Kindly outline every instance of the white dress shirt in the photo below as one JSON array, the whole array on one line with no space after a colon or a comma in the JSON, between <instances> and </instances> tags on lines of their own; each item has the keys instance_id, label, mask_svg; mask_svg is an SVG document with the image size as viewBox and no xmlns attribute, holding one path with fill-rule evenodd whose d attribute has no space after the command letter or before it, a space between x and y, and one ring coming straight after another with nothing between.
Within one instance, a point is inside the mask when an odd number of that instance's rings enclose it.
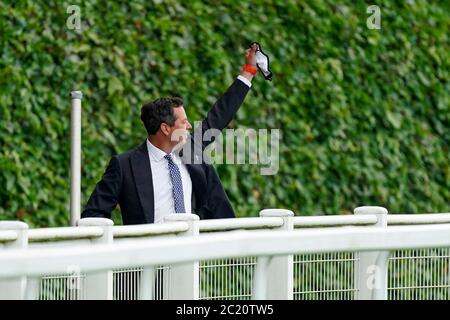
<instances>
[{"instance_id":1,"label":"white dress shirt","mask_svg":"<svg viewBox=\"0 0 450 320\"><path fill-rule=\"evenodd\" d=\"M167 154L165 152L155 146L147 139L147 146L151 167L154 196L154 223L160 223L164 222L164 217L175 212L171 178L168 166L168 160L163 157ZM179 156L175 153L170 153L174 163L179 167L183 187L184 205L185 205L186 213L191 213L192 182L188 171L185 164L183 164Z\"/></svg>"},{"instance_id":2,"label":"white dress shirt","mask_svg":"<svg viewBox=\"0 0 450 320\"><path fill-rule=\"evenodd\" d=\"M166 153L152 144L147 138L147 146L151 167L154 196L154 223L160 223L164 222L164 217L175 212L171 178L168 166L168 162L164 157ZM184 205L185 205L186 213L191 213L192 207L191 199L192 193L192 181L185 165L176 153L170 153L174 162L179 167L183 187ZM251 82L240 74L237 78L249 87L251 87Z\"/></svg>"},{"instance_id":3,"label":"white dress shirt","mask_svg":"<svg viewBox=\"0 0 450 320\"><path fill-rule=\"evenodd\" d=\"M251 88L251 81L250 81L246 78L243 76L240 75L236 78L238 79L244 83L249 87Z\"/></svg>"}]
</instances>

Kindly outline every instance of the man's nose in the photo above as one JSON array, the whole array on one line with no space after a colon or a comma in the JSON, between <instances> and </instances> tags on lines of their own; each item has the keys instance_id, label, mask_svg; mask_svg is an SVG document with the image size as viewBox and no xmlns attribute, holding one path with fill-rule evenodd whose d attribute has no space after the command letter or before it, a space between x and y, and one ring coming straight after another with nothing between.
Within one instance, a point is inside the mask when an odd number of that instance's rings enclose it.
<instances>
[{"instance_id":1,"label":"man's nose","mask_svg":"<svg viewBox=\"0 0 450 320\"><path fill-rule=\"evenodd\" d=\"M187 126L187 130L193 129L192 128L192 127L190 123L188 121Z\"/></svg>"}]
</instances>

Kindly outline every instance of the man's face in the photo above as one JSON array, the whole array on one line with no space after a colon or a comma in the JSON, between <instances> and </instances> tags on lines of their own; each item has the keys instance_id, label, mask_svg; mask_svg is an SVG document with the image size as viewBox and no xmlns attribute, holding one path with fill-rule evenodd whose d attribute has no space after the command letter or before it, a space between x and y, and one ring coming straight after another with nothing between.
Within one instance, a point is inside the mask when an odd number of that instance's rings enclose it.
<instances>
[{"instance_id":1,"label":"man's face","mask_svg":"<svg viewBox=\"0 0 450 320\"><path fill-rule=\"evenodd\" d=\"M188 130L192 129L192 127L188 120L183 106L173 108L176 120L174 124L170 129L170 133L169 135L170 139L174 146L180 143L183 144L186 142L188 134Z\"/></svg>"}]
</instances>

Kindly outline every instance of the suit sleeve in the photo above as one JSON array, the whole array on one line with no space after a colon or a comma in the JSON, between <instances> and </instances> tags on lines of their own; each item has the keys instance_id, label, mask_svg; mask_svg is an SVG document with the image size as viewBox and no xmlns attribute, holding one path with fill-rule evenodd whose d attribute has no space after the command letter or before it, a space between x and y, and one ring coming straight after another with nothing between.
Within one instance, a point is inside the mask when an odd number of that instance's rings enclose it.
<instances>
[{"instance_id":1,"label":"suit sleeve","mask_svg":"<svg viewBox=\"0 0 450 320\"><path fill-rule=\"evenodd\" d=\"M241 105L250 89L249 86L244 83L240 80L235 80L225 93L220 97L207 114L206 118L202 122L202 133L209 129L215 129L222 131L231 121ZM202 146L204 150L214 139L210 141L202 141ZM194 137L198 136L194 132ZM202 136L201 133L198 137Z\"/></svg>"},{"instance_id":2,"label":"suit sleeve","mask_svg":"<svg viewBox=\"0 0 450 320\"><path fill-rule=\"evenodd\" d=\"M90 197L88 202L83 211L81 216L82 218L93 217L102 217L111 219L111 212L117 205L122 183L120 163L119 159L115 156L111 158L111 159L101 179L97 184L93 192Z\"/></svg>"}]
</instances>

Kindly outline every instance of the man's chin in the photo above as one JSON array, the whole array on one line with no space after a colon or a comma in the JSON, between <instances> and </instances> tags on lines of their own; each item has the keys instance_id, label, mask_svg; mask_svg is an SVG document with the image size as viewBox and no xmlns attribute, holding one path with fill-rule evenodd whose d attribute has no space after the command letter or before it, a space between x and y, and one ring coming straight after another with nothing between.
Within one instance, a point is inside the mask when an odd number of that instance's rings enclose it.
<instances>
[{"instance_id":1,"label":"man's chin","mask_svg":"<svg viewBox=\"0 0 450 320\"><path fill-rule=\"evenodd\" d=\"M174 147L173 150L175 151L179 150L186 144L188 140L188 136L182 136L184 137L180 137L179 141L177 143Z\"/></svg>"}]
</instances>

